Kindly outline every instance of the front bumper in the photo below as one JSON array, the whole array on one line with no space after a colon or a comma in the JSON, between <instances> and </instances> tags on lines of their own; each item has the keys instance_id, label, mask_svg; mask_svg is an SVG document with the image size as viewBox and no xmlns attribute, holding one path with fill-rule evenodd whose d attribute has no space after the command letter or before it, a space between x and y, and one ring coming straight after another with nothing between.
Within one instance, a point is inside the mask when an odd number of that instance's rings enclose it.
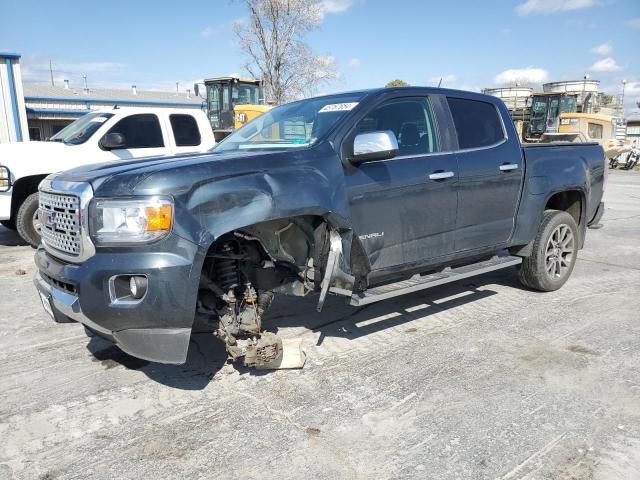
<instances>
[{"instance_id":1,"label":"front bumper","mask_svg":"<svg viewBox=\"0 0 640 480\"><path fill-rule=\"evenodd\" d=\"M9 220L11 215L11 206L12 190L6 192L0 192L0 220Z\"/></svg>"},{"instance_id":2,"label":"front bumper","mask_svg":"<svg viewBox=\"0 0 640 480\"><path fill-rule=\"evenodd\" d=\"M36 251L35 262L39 270L34 280L36 287L50 302L56 321L61 322L72 320L79 322L93 330L98 334L113 341L124 351L136 357L156 362L179 364L185 362L194 318L200 273L205 252L194 244L173 234L158 244L146 246L144 251L135 248L100 251L81 264L66 263L52 256L41 247ZM121 303L112 301L109 292L109 279L115 275L144 274L148 279L148 293L137 303Z\"/></svg>"}]
</instances>

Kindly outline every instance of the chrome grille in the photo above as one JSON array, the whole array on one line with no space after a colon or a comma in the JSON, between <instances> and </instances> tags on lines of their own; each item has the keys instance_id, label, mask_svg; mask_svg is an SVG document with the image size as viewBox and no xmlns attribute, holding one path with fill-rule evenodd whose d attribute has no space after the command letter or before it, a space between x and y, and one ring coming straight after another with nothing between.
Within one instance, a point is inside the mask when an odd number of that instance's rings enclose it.
<instances>
[{"instance_id":1,"label":"chrome grille","mask_svg":"<svg viewBox=\"0 0 640 480\"><path fill-rule=\"evenodd\" d=\"M82 252L82 246L80 216L80 198L74 195L66 195L41 191L39 193L39 218L42 225L41 235L46 246L47 246L71 256L79 256Z\"/></svg>"}]
</instances>

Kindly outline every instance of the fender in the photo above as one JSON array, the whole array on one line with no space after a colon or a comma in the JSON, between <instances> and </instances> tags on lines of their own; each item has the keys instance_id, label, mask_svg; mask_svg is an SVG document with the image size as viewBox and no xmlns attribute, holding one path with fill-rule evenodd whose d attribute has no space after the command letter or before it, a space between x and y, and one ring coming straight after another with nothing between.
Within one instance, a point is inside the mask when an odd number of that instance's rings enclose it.
<instances>
[{"instance_id":1,"label":"fender","mask_svg":"<svg viewBox=\"0 0 640 480\"><path fill-rule=\"evenodd\" d=\"M578 191L581 198L581 216L580 221L581 239L584 239L584 231L587 221L597 208L597 204L591 205L587 204L587 198L601 198L592 194L592 188L601 188L604 171L604 155L600 158L585 156L593 152L592 148L583 148L585 145L577 144L573 148L563 145L557 148L552 145L548 145L523 148L526 162L526 171L521 203L516 216L516 227L510 245L527 245L535 236L546 206L550 198L555 194L567 191Z\"/></svg>"},{"instance_id":2,"label":"fender","mask_svg":"<svg viewBox=\"0 0 640 480\"><path fill-rule=\"evenodd\" d=\"M303 216L314 216L322 218L332 231L338 232L342 239L341 270L350 275L352 232L342 164L331 146L325 142L321 148L308 150L303 153L291 152L255 155L222 157L218 160L181 165L167 165L172 168L172 175L162 175L163 171L157 171L141 179L135 186L132 193L136 195L155 195L160 184L163 191L172 191L175 199L175 217L174 232L207 250L219 238L227 233L270 221ZM177 182L169 186L161 180L170 179ZM219 170L226 172L224 176L216 175Z\"/></svg>"}]
</instances>

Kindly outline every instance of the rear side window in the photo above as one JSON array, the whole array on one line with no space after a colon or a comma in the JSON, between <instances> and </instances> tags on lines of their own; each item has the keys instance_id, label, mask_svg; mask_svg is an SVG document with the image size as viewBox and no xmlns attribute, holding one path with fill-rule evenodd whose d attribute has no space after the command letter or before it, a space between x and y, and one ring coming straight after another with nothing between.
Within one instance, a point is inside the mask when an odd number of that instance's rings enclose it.
<instances>
[{"instance_id":1,"label":"rear side window","mask_svg":"<svg viewBox=\"0 0 640 480\"><path fill-rule=\"evenodd\" d=\"M448 102L455 126L460 149L480 148L493 145L504 139L504 134L502 124L495 106L491 103L473 100L458 98L447 98Z\"/></svg>"},{"instance_id":2,"label":"rear side window","mask_svg":"<svg viewBox=\"0 0 640 480\"><path fill-rule=\"evenodd\" d=\"M155 148L164 147L164 141L158 117L154 114L135 114L127 117L121 120L110 129L108 133L119 133L124 135L126 141L124 149L143 148Z\"/></svg>"},{"instance_id":3,"label":"rear side window","mask_svg":"<svg viewBox=\"0 0 640 480\"><path fill-rule=\"evenodd\" d=\"M176 144L176 146L197 146L201 144L201 138L197 123L193 116L184 114L170 114L170 121Z\"/></svg>"}]
</instances>

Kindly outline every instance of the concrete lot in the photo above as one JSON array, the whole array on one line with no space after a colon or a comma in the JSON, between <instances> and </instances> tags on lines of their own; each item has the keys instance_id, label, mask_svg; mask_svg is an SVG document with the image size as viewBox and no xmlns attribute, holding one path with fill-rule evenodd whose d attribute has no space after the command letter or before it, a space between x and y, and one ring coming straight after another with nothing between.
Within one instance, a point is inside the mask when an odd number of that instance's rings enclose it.
<instances>
[{"instance_id":1,"label":"concrete lot","mask_svg":"<svg viewBox=\"0 0 640 480\"><path fill-rule=\"evenodd\" d=\"M19 244L13 232L0 231L0 478L285 478L640 479L640 173L614 171L609 178L603 229L590 231L571 280L558 292L543 294L520 289L511 269L356 310L334 298L321 316L313 312L313 300L278 299L269 322L285 336L302 336L309 361L303 370L262 373L240 370L224 363L224 351L207 334L196 336L185 366L166 366L133 359L102 340L86 338L80 324L56 325L46 317L32 284L32 250Z\"/></svg>"}]
</instances>

